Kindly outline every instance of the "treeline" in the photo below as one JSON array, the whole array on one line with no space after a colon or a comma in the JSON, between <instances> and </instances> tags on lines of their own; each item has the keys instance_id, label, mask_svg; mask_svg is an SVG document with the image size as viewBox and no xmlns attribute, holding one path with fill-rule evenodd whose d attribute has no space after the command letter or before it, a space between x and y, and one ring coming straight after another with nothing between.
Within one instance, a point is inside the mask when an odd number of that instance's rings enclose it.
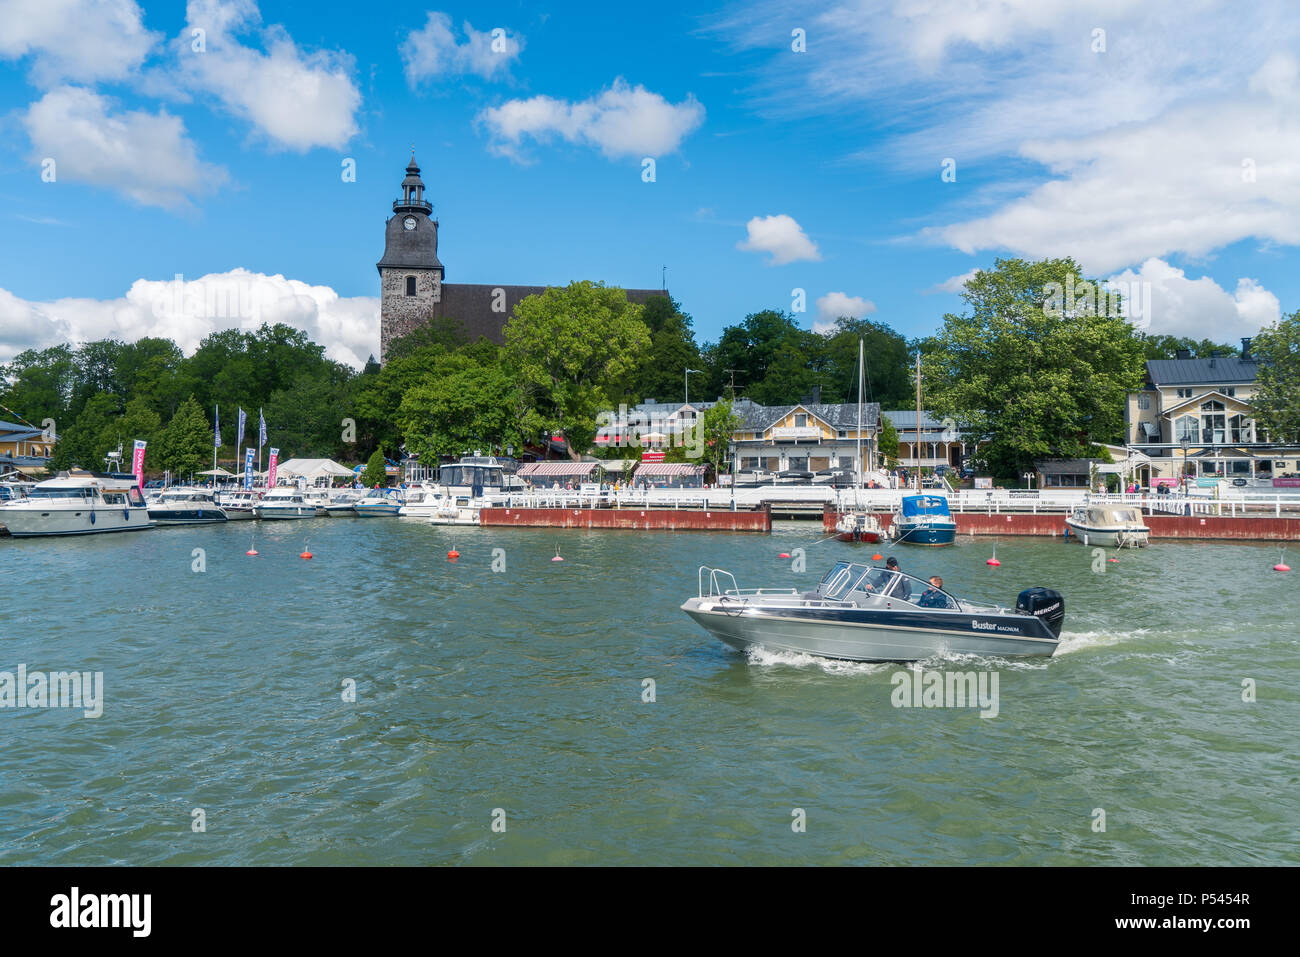
<instances>
[{"instance_id":1,"label":"treeline","mask_svg":"<svg viewBox=\"0 0 1300 957\"><path fill-rule=\"evenodd\" d=\"M620 289L582 281L523 300L506 326L504 344L469 340L455 320L438 320L394 344L384 368L372 359L359 371L325 358L324 347L285 324L212 334L188 358L172 341L147 337L131 344L112 340L26 351L0 369L0 403L34 424L51 418L60 437L52 465L98 467L107 452L138 438L150 441L149 467L183 474L208 468L212 461L212 410L220 406L223 445L218 458L233 471L241 460L235 444L237 407L249 414L244 446L256 444L258 409L281 456L327 456L350 462L368 461L377 450L394 459L404 448L424 458L538 445L549 435L562 433L577 450L591 447L600 411L649 399L674 402L683 398L685 369L693 369L689 392L699 401L734 395L768 405L793 404L819 388L822 402L856 401L858 338L866 342L868 399L888 408L910 408L914 404L913 354L925 355L925 406L993 436L992 464L1007 475L1043 456L1084 454L1094 443L1121 441L1124 394L1139 384L1144 359L1175 356L1176 350L1235 352L1231 345L1143 335L1119 317L1078 313L1052 318L1043 308L1042 286L1079 272L1072 260L1005 261L977 275L966 288L967 312L945 316L938 334L910 341L883 323L844 317L825 333L803 329L797 316L773 309L751 314L703 346L696 341L692 318L667 295L634 305Z\"/></svg>"}]
</instances>

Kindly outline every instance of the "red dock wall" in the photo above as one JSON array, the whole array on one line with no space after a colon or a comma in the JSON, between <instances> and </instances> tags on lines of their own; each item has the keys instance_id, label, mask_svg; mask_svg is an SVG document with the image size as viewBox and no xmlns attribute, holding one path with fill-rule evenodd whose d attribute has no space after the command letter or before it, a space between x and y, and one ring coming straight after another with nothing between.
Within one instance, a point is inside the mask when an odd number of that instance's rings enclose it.
<instances>
[{"instance_id":1,"label":"red dock wall","mask_svg":"<svg viewBox=\"0 0 1300 957\"><path fill-rule=\"evenodd\" d=\"M481 526L548 527L595 529L732 531L771 532L771 518L769 509L747 511L651 509L529 508L483 508L480 513Z\"/></svg>"},{"instance_id":2,"label":"red dock wall","mask_svg":"<svg viewBox=\"0 0 1300 957\"><path fill-rule=\"evenodd\" d=\"M1198 539L1276 541L1300 541L1300 519L1269 517L1254 518L1209 516L1149 515L1143 517L1154 539ZM1003 514L954 513L958 535L1005 536L1061 536L1065 531L1064 514L1041 513L1037 514L1015 513ZM834 533L837 513L828 508L823 515L824 531ZM892 523L892 513L875 513L883 529L888 530Z\"/></svg>"}]
</instances>

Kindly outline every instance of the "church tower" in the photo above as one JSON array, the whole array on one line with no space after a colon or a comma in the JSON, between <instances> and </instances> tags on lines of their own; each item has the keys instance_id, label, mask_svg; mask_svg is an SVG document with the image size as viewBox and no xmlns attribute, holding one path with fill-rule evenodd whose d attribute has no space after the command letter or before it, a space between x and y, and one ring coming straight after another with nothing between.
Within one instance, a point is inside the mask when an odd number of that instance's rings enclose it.
<instances>
[{"instance_id":1,"label":"church tower","mask_svg":"<svg viewBox=\"0 0 1300 957\"><path fill-rule=\"evenodd\" d=\"M442 296L443 266L437 257L438 221L430 217L433 205L423 198L424 187L413 151L402 185L402 197L393 202L393 216L387 220L384 255L377 265L381 281L381 362L385 361L390 344L430 320Z\"/></svg>"}]
</instances>

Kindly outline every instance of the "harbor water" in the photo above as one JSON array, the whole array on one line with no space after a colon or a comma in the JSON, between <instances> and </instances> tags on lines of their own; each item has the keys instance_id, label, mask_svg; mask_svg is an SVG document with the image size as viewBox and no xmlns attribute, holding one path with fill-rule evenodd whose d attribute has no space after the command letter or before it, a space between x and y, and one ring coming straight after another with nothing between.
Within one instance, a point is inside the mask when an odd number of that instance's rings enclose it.
<instances>
[{"instance_id":1,"label":"harbor water","mask_svg":"<svg viewBox=\"0 0 1300 957\"><path fill-rule=\"evenodd\" d=\"M919 670L996 675L997 715L972 707L899 707L898 691L916 669L736 652L716 642L678 609L697 589L697 566L724 566L745 586L811 587L836 558L868 560L875 547L824 540L819 523L778 523L772 534L441 528L402 519L331 519L152 530L68 539L0 540L5 595L3 672L103 672L102 715L75 708L0 707L0 862L7 864L419 865L424 864L1298 864L1300 820L1300 593L1292 575L1272 572L1277 546L1162 542L1142 551L1098 554L1074 542L1020 538L996 543L1000 567L986 566L993 540L962 538L952 549L892 548L908 573L942 575L949 592L1013 604L1020 588L1046 584L1067 599L1064 641L1053 659L933 659Z\"/></svg>"}]
</instances>

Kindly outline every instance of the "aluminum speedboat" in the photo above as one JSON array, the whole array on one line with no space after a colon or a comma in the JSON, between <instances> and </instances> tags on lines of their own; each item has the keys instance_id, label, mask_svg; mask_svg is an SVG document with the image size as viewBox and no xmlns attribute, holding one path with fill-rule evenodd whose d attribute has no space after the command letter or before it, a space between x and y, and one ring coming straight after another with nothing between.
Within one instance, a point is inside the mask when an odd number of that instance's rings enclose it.
<instances>
[{"instance_id":1,"label":"aluminum speedboat","mask_svg":"<svg viewBox=\"0 0 1300 957\"><path fill-rule=\"evenodd\" d=\"M1083 505L1075 508L1067 518L1065 523L1073 536L1084 544L1108 547L1145 547L1149 544L1150 529L1145 525L1139 508L1130 506Z\"/></svg>"},{"instance_id":2,"label":"aluminum speedboat","mask_svg":"<svg viewBox=\"0 0 1300 957\"><path fill-rule=\"evenodd\" d=\"M228 516L216 500L212 489L181 487L167 488L161 495L157 503L149 504L148 517L159 526L213 524L227 522Z\"/></svg>"},{"instance_id":3,"label":"aluminum speedboat","mask_svg":"<svg viewBox=\"0 0 1300 957\"><path fill-rule=\"evenodd\" d=\"M26 496L0 505L0 524L14 537L94 534L151 528L148 508L138 486L138 477L129 473L94 473L74 471L66 475L37 483L27 490Z\"/></svg>"},{"instance_id":4,"label":"aluminum speedboat","mask_svg":"<svg viewBox=\"0 0 1300 957\"><path fill-rule=\"evenodd\" d=\"M855 661L915 661L946 652L995 656L1052 656L1059 644L1064 615L1064 598L1046 587L1022 590L1014 608L960 599L917 578L885 568L843 561L836 563L812 592L801 593L796 589L740 590L730 572L703 566L699 569L699 595L684 602L682 610L711 634L739 650L754 648Z\"/></svg>"}]
</instances>

